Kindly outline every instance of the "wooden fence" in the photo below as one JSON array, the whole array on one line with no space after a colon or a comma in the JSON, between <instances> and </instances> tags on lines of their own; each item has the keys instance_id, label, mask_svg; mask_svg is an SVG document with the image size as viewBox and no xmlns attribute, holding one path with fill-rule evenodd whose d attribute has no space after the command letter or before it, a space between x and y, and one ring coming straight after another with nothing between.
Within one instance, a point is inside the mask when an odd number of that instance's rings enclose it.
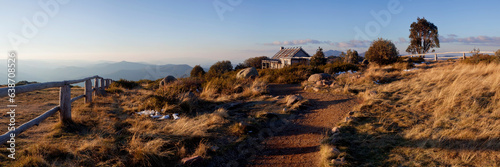
<instances>
[{"instance_id":1,"label":"wooden fence","mask_svg":"<svg viewBox=\"0 0 500 167\"><path fill-rule=\"evenodd\" d=\"M421 56L430 55L434 55L434 61L437 61L439 59L437 55L440 54L462 54L462 56L446 57L444 58L460 58L465 59L467 53L471 53L470 51L468 52L448 52L434 53L418 54L404 55L401 57L408 57ZM479 53L493 53L495 52L485 51L487 52L482 51ZM424 58L427 59L433 59L431 58Z\"/></svg>"},{"instance_id":2,"label":"wooden fence","mask_svg":"<svg viewBox=\"0 0 500 167\"><path fill-rule=\"evenodd\" d=\"M49 110L37 117L25 123L18 127L13 131L6 132L6 133L0 136L0 144L4 143L10 139L10 134L13 133L17 136L29 128L35 125L39 125L39 123L56 113L58 110L61 116L59 117L61 122L71 122L71 103L82 98L85 98L84 103L92 103L92 96L104 95L106 94L105 89L112 83L112 79L105 79L101 77L97 76L92 77L84 78L85 79L72 80L56 82L50 82L17 86L15 88L15 95L22 93L34 91L44 89L56 87L60 87L59 100L59 105ZM80 83L81 82L85 82L84 89L84 94L73 98L71 98L71 93L70 84ZM0 97L4 97L8 96L8 87L6 88L0 88ZM94 80L94 87L92 87L92 80Z\"/></svg>"}]
</instances>

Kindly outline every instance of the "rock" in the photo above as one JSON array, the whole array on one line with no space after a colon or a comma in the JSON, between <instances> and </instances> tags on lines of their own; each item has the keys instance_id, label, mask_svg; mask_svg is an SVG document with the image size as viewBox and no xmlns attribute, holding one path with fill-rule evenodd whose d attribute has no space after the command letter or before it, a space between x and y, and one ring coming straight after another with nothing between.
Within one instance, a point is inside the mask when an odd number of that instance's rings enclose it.
<instances>
[{"instance_id":1,"label":"rock","mask_svg":"<svg viewBox=\"0 0 500 167\"><path fill-rule=\"evenodd\" d=\"M339 127L335 127L333 128L332 128L331 132L334 134L340 132L340 128Z\"/></svg>"},{"instance_id":2,"label":"rock","mask_svg":"<svg viewBox=\"0 0 500 167\"><path fill-rule=\"evenodd\" d=\"M239 71L237 74L236 78L240 79L241 78L251 78L259 76L258 72L255 67L250 67Z\"/></svg>"},{"instance_id":3,"label":"rock","mask_svg":"<svg viewBox=\"0 0 500 167\"><path fill-rule=\"evenodd\" d=\"M288 95L287 97L286 95L285 101L287 106L290 106L299 101L303 100L303 97L300 95Z\"/></svg>"},{"instance_id":4,"label":"rock","mask_svg":"<svg viewBox=\"0 0 500 167\"><path fill-rule=\"evenodd\" d=\"M319 88L315 87L312 89L316 92L319 92L321 90Z\"/></svg>"},{"instance_id":5,"label":"rock","mask_svg":"<svg viewBox=\"0 0 500 167\"><path fill-rule=\"evenodd\" d=\"M322 86L321 85L324 83L321 81L316 81L316 85Z\"/></svg>"},{"instance_id":6,"label":"rock","mask_svg":"<svg viewBox=\"0 0 500 167\"><path fill-rule=\"evenodd\" d=\"M345 122L348 122L352 120L353 119L349 116L345 118Z\"/></svg>"},{"instance_id":7,"label":"rock","mask_svg":"<svg viewBox=\"0 0 500 167\"><path fill-rule=\"evenodd\" d=\"M169 83L174 81L177 79L173 76L170 75L166 77L161 80L160 85L160 86L164 86Z\"/></svg>"},{"instance_id":8,"label":"rock","mask_svg":"<svg viewBox=\"0 0 500 167\"><path fill-rule=\"evenodd\" d=\"M327 80L331 78L331 75L323 73L318 73L320 74L315 74L311 75L308 79L309 82L315 82L323 80Z\"/></svg>"},{"instance_id":9,"label":"rock","mask_svg":"<svg viewBox=\"0 0 500 167\"><path fill-rule=\"evenodd\" d=\"M354 113L354 111L352 111L347 114L349 115L353 115Z\"/></svg>"},{"instance_id":10,"label":"rock","mask_svg":"<svg viewBox=\"0 0 500 167\"><path fill-rule=\"evenodd\" d=\"M306 90L310 87L306 86L305 85L304 90Z\"/></svg>"},{"instance_id":11,"label":"rock","mask_svg":"<svg viewBox=\"0 0 500 167\"><path fill-rule=\"evenodd\" d=\"M336 84L333 82L330 84L331 89L332 88L334 88Z\"/></svg>"},{"instance_id":12,"label":"rock","mask_svg":"<svg viewBox=\"0 0 500 167\"><path fill-rule=\"evenodd\" d=\"M337 156L341 153L340 150L339 151L336 147L332 147L330 151L334 156Z\"/></svg>"},{"instance_id":13,"label":"rock","mask_svg":"<svg viewBox=\"0 0 500 167\"><path fill-rule=\"evenodd\" d=\"M338 159L340 158L334 159L332 159L331 163L334 165L345 165L346 163L345 159L343 156L342 158Z\"/></svg>"},{"instance_id":14,"label":"rock","mask_svg":"<svg viewBox=\"0 0 500 167\"><path fill-rule=\"evenodd\" d=\"M203 160L204 159L200 156L194 156L192 157L184 158L181 160L182 164L182 165L189 166L200 166L202 164Z\"/></svg>"}]
</instances>

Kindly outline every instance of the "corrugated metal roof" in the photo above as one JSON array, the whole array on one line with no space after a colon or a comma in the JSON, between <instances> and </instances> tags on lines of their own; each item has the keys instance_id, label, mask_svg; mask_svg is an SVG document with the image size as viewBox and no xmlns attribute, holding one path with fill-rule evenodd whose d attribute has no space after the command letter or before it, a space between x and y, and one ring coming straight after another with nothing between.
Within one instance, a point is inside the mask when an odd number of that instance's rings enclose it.
<instances>
[{"instance_id":1,"label":"corrugated metal roof","mask_svg":"<svg viewBox=\"0 0 500 167\"><path fill-rule=\"evenodd\" d=\"M296 47L292 48L284 48L277 52L272 58L272 59L289 58L294 57L298 52L302 50L303 52L307 54L305 51L303 51L301 47Z\"/></svg>"}]
</instances>

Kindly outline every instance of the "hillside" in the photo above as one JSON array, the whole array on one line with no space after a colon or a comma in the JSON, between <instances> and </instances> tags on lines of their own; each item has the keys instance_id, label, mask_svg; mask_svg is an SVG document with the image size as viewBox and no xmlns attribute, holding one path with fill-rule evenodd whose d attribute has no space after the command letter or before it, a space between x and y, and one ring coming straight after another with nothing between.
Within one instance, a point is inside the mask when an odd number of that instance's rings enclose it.
<instances>
[{"instance_id":1,"label":"hillside","mask_svg":"<svg viewBox=\"0 0 500 167\"><path fill-rule=\"evenodd\" d=\"M90 63L86 63L80 66L55 66L52 64L42 61L26 61L28 62L19 61L17 79L19 81L24 80L42 82L66 80L75 79L98 75L116 80L122 79L133 80L135 81L143 79L155 80L170 75L177 77L184 77L188 76L192 68L188 65L178 65L174 64L156 65L145 63L129 62L125 61L119 62ZM6 71L0 71L0 75L6 75ZM0 83L1 85L6 83Z\"/></svg>"},{"instance_id":2,"label":"hillside","mask_svg":"<svg viewBox=\"0 0 500 167\"><path fill-rule=\"evenodd\" d=\"M372 67L360 78L349 81L351 85L346 89L350 92L361 89L367 90L358 94L364 101L361 105L357 106L345 122L336 127L324 142L323 152L324 156L323 165L328 166L330 159L333 164L341 164L345 163L350 166L500 166L500 121L500 65L495 63L474 65L459 63L442 63L422 65L410 71L393 71L388 69ZM382 83L375 85L367 86L365 81L373 82L373 78ZM339 151L331 154L328 149L335 149Z\"/></svg>"}]
</instances>

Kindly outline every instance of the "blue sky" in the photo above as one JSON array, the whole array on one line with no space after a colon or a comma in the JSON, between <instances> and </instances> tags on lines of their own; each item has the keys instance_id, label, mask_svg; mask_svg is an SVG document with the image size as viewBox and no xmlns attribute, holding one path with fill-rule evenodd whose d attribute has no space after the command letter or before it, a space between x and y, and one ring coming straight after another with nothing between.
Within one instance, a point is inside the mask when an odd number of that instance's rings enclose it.
<instances>
[{"instance_id":1,"label":"blue sky","mask_svg":"<svg viewBox=\"0 0 500 167\"><path fill-rule=\"evenodd\" d=\"M439 27L439 33L442 38L441 46L436 52L455 51L470 51L475 47L485 51L494 51L500 48L499 1L477 1L453 0L433 1L401 0L362 1L334 0L330 1L304 0L181 0L147 1L117 0L88 0L84 1L68 0L13 1L1 0L0 50L6 53L11 50L16 50L21 59L108 61L128 61L147 62L157 64L172 64L208 65L220 60L230 60L235 64L250 57L261 56L273 56L280 46L291 47L302 47L312 55L319 46L327 50L340 50L355 49L361 52L366 51L371 41L380 37L392 40L403 55L408 44L409 26L419 17L424 17ZM37 32L26 31L26 21L34 26ZM43 3L54 4L47 9Z\"/></svg>"}]
</instances>

